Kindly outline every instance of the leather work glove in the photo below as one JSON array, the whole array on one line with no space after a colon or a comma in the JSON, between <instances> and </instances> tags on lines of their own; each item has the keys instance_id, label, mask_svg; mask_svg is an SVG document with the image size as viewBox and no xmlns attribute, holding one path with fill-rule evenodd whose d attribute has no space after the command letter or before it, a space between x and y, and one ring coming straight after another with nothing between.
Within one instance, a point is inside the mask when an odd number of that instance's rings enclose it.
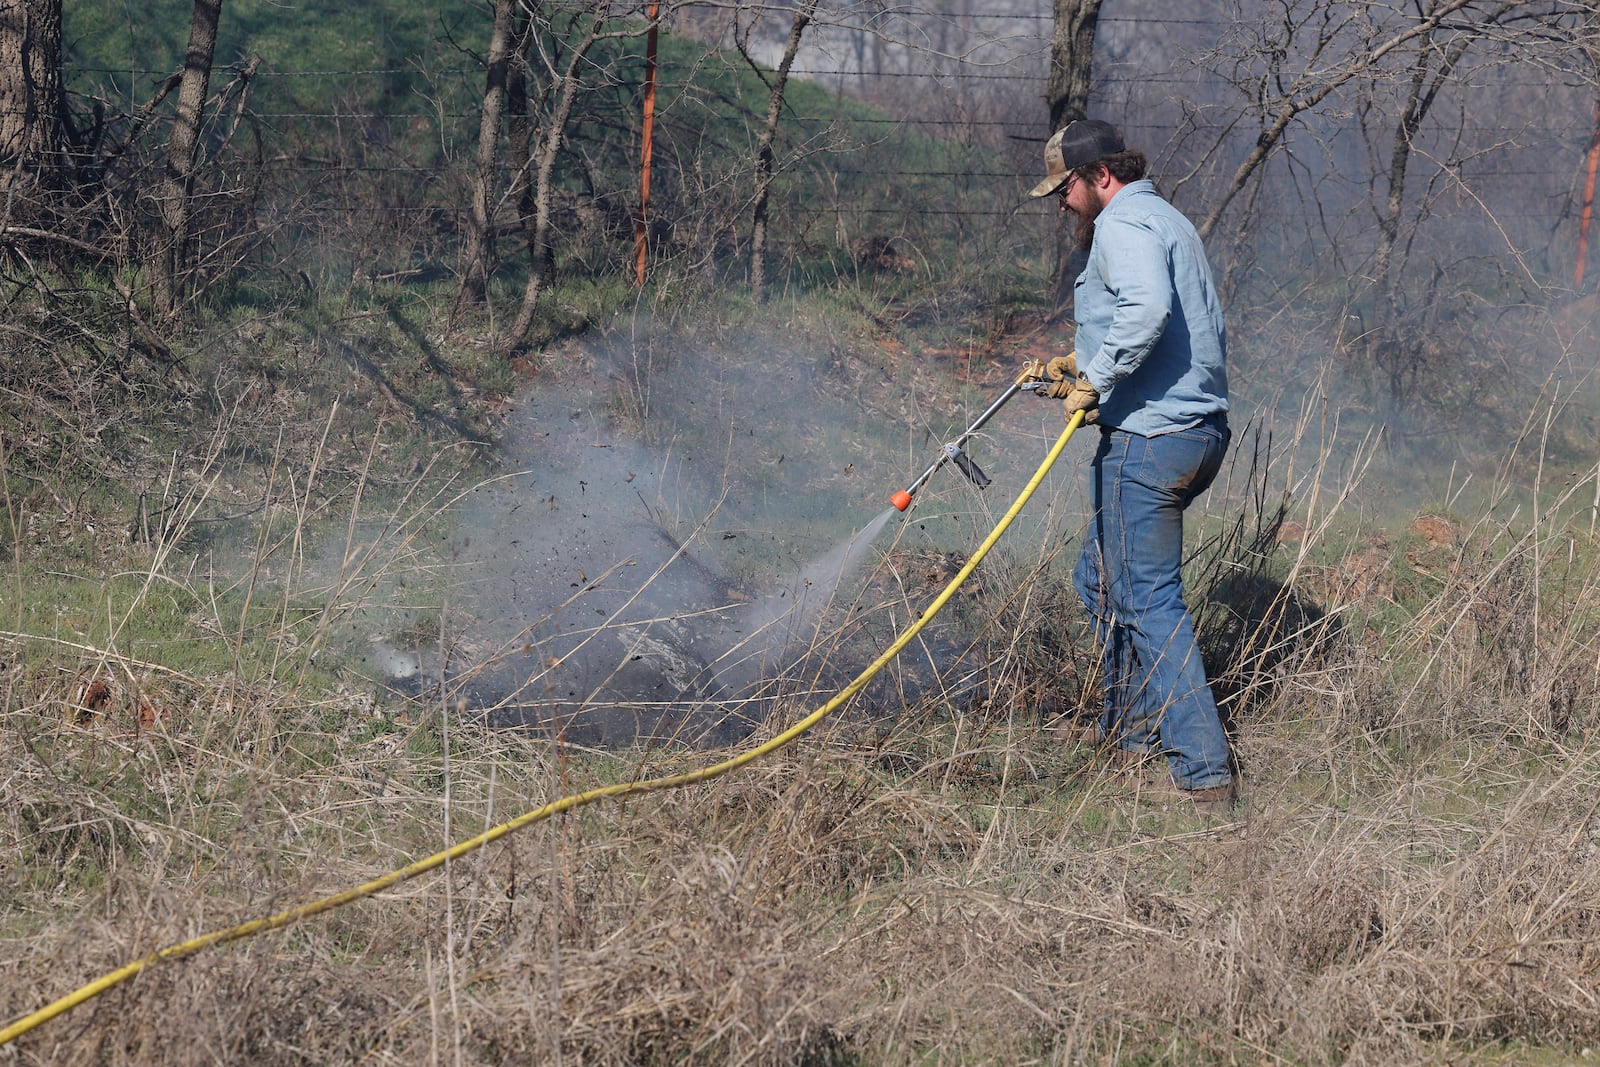
<instances>
[{"instance_id":1,"label":"leather work glove","mask_svg":"<svg viewBox=\"0 0 1600 1067\"><path fill-rule=\"evenodd\" d=\"M1045 372L1050 384L1039 390L1043 395L1055 399L1063 399L1071 392L1078 377L1078 370L1075 352L1069 355L1053 357L1045 366Z\"/></svg>"},{"instance_id":2,"label":"leather work glove","mask_svg":"<svg viewBox=\"0 0 1600 1067\"><path fill-rule=\"evenodd\" d=\"M1073 416L1080 411L1085 412L1084 424L1097 422L1098 416L1099 393L1086 378L1081 376L1072 381L1070 389L1063 398L1064 419L1070 423Z\"/></svg>"}]
</instances>

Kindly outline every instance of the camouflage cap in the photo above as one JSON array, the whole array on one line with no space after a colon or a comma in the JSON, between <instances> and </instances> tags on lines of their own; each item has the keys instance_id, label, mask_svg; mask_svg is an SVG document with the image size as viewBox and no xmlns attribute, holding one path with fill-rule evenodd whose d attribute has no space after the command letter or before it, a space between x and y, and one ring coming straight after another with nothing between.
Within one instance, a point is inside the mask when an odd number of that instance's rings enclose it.
<instances>
[{"instance_id":1,"label":"camouflage cap","mask_svg":"<svg viewBox=\"0 0 1600 1067\"><path fill-rule=\"evenodd\" d=\"M1071 171L1103 158L1126 150L1123 138L1116 128L1101 120L1085 119L1072 122L1054 134L1046 144L1044 153L1048 176L1032 189L1031 197L1043 197L1056 192L1066 181Z\"/></svg>"}]
</instances>

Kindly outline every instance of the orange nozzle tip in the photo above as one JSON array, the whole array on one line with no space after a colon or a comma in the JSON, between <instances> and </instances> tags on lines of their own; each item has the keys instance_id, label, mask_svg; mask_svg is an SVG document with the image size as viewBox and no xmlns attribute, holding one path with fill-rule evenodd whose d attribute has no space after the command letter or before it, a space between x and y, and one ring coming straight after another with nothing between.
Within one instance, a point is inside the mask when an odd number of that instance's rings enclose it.
<instances>
[{"instance_id":1,"label":"orange nozzle tip","mask_svg":"<svg viewBox=\"0 0 1600 1067\"><path fill-rule=\"evenodd\" d=\"M908 491L903 490L894 494L891 499L891 502L895 508L903 512L909 507L912 501L912 494Z\"/></svg>"}]
</instances>

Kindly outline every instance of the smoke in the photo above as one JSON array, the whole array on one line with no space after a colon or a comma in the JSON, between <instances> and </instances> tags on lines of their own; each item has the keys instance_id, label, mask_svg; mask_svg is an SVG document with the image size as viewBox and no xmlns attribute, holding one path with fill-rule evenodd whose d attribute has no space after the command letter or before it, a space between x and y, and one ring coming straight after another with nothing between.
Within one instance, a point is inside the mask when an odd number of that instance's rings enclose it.
<instances>
[{"instance_id":1,"label":"smoke","mask_svg":"<svg viewBox=\"0 0 1600 1067\"><path fill-rule=\"evenodd\" d=\"M635 328L626 333L587 339L566 370L546 375L521 397L501 445L506 475L477 486L451 512L450 577L441 625L382 635L368 660L373 673L395 690L484 716L492 724L554 731L575 742L601 746L665 740L724 745L746 734L781 701L797 699L845 670L834 635L850 617L860 575L895 510L873 514L889 496L888 461L873 482L854 479L853 467L874 468L865 454L838 465L818 444L862 417L847 382L830 398L811 371L819 359L793 339L695 345L680 336Z\"/></svg>"},{"instance_id":2,"label":"smoke","mask_svg":"<svg viewBox=\"0 0 1600 1067\"><path fill-rule=\"evenodd\" d=\"M729 693L751 693L763 677L772 677L809 654L821 632L821 624L828 610L839 605L841 596L848 601L850 580L857 576L871 548L896 511L891 507L822 557L807 565L789 582L737 612L731 633L738 638L713 665L718 683Z\"/></svg>"}]
</instances>

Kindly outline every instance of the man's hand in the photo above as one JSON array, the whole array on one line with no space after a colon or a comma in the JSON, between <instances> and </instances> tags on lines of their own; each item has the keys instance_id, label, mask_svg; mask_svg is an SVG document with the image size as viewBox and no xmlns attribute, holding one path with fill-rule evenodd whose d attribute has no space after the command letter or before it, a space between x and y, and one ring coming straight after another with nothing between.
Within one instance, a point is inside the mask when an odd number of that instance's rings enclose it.
<instances>
[{"instance_id":1,"label":"man's hand","mask_svg":"<svg viewBox=\"0 0 1600 1067\"><path fill-rule=\"evenodd\" d=\"M1085 412L1084 423L1090 423L1096 421L1099 401L1099 394L1087 378L1079 376L1070 383L1070 388L1063 397L1064 418L1069 423L1078 412Z\"/></svg>"},{"instance_id":2,"label":"man's hand","mask_svg":"<svg viewBox=\"0 0 1600 1067\"><path fill-rule=\"evenodd\" d=\"M1050 384L1038 391L1052 399L1063 399L1071 392L1078 377L1078 370L1075 352L1069 355L1053 357L1045 366L1045 372Z\"/></svg>"},{"instance_id":3,"label":"man's hand","mask_svg":"<svg viewBox=\"0 0 1600 1067\"><path fill-rule=\"evenodd\" d=\"M1045 370L1046 376L1053 381L1070 381L1078 378L1078 370L1075 351L1067 355L1054 357L1046 363Z\"/></svg>"}]
</instances>

